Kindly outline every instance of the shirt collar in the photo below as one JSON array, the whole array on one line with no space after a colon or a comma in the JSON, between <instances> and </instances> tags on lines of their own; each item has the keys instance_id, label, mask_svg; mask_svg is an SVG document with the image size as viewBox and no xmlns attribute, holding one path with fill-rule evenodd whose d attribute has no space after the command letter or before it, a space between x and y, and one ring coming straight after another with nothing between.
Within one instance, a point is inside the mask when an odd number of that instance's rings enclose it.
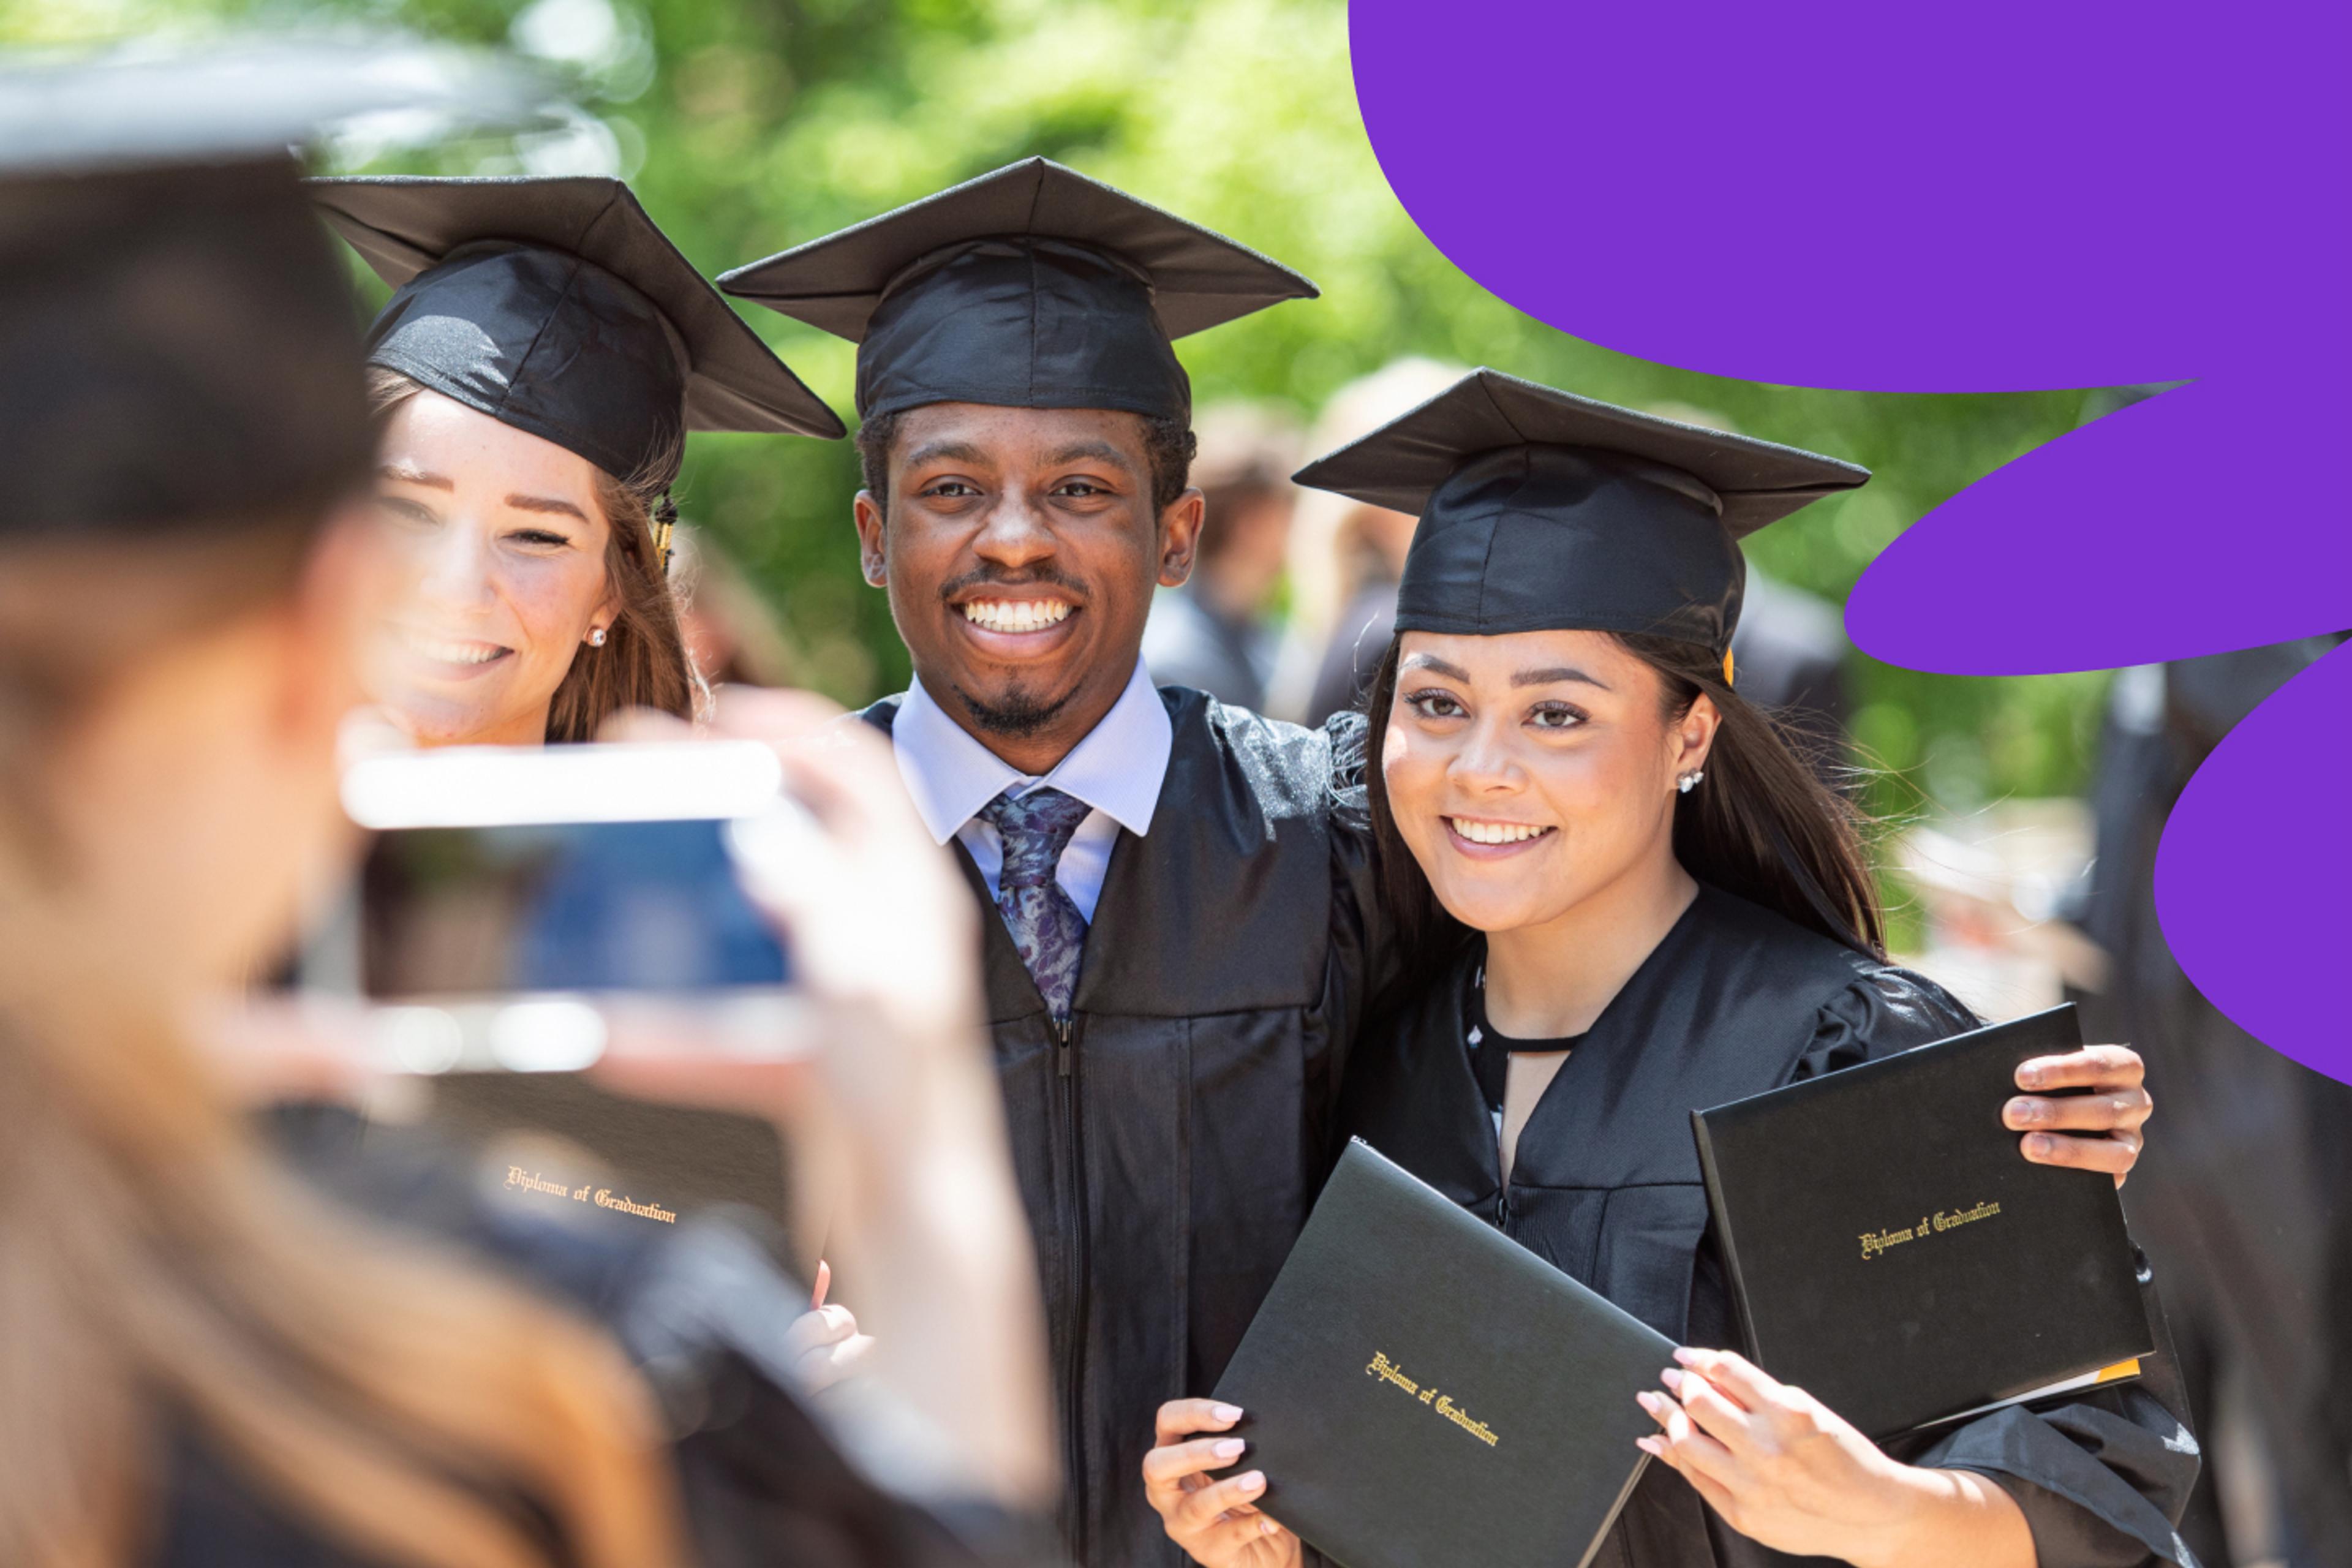
<instances>
[{"instance_id":1,"label":"shirt collar","mask_svg":"<svg viewBox=\"0 0 2352 1568\"><path fill-rule=\"evenodd\" d=\"M991 801L1009 788L1027 789L1044 784L1082 800L1140 837L1149 831L1172 750L1172 723L1141 659L1112 710L1043 779L1023 774L992 752L939 706L918 681L911 684L892 723L892 736L898 768L919 815L937 843L946 844Z\"/></svg>"}]
</instances>

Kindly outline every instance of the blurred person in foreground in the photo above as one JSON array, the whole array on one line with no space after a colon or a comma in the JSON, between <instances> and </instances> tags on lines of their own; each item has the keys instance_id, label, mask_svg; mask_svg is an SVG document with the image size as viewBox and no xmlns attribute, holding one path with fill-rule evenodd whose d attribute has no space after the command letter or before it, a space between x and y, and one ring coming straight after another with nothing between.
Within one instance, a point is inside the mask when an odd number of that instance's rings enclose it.
<instances>
[{"instance_id":1,"label":"blurred person in foreground","mask_svg":"<svg viewBox=\"0 0 2352 1568\"><path fill-rule=\"evenodd\" d=\"M1410 514L1309 489L1298 497L1289 544L1290 614L1269 695L1269 712L1312 726L1358 706L1392 629L1397 584L1416 520ZM1318 453L1336 450L1444 391L1463 374L1460 367L1411 356L1344 385L1327 402L1310 434L1310 448Z\"/></svg>"},{"instance_id":2,"label":"blurred person in foreground","mask_svg":"<svg viewBox=\"0 0 2352 1568\"><path fill-rule=\"evenodd\" d=\"M1194 425L1199 446L1191 478L1203 497L1203 522L1192 575L1181 587L1161 589L1155 595L1141 648L1145 663L1158 684L1192 687L1234 706L1262 710L1272 668L1274 632L1269 614L1282 574L1297 491L1287 478L1298 460L1297 433L1279 412L1253 405L1229 404L1202 411Z\"/></svg>"},{"instance_id":3,"label":"blurred person in foreground","mask_svg":"<svg viewBox=\"0 0 2352 1568\"><path fill-rule=\"evenodd\" d=\"M669 499L691 428L840 437L844 427L671 244L621 181L599 177L451 178L385 176L312 180L321 214L395 290L366 333L368 391L379 434L375 499L406 567L402 592L368 651L368 689L399 728L426 745L587 741L617 711L634 707L691 718L705 688L688 656L669 572L675 510Z\"/></svg>"},{"instance_id":4,"label":"blurred person in foreground","mask_svg":"<svg viewBox=\"0 0 2352 1568\"><path fill-rule=\"evenodd\" d=\"M373 460L347 293L286 152L335 82L186 67L168 78L93 69L49 98L37 165L16 138L0 178L0 452L13 480L0 509L0 1547L8 1564L272 1563L621 1568L688 1563L962 1563L987 1547L1025 1562L1024 1521L1052 1496L1033 1287L976 1026L969 910L887 787L887 758L835 725L825 743L784 746L788 777L822 821L824 915L775 895L806 973L808 1070L789 1074L686 1052L615 1065L650 1093L772 1108L797 1142L837 1152L835 1252L856 1260L896 1351L874 1359L848 1460L782 1389L779 1336L805 1296L724 1234L697 1229L611 1250L573 1232L477 1220L455 1191L443 1237L370 1226L329 1204L261 1148L240 1108L337 1074L335 1044L268 1037L219 1005L285 938L305 882L348 844L336 805L336 733L358 695L352 656L393 574L364 491ZM804 699L728 723L777 740L823 718ZM893 984L901 961L923 965L923 995Z\"/></svg>"}]
</instances>

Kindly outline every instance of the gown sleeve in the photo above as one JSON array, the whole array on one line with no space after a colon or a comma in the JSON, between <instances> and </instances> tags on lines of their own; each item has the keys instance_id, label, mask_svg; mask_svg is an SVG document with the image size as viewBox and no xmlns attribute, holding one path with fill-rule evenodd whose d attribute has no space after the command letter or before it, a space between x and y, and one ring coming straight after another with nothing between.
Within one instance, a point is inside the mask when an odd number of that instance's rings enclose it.
<instances>
[{"instance_id":1,"label":"gown sleeve","mask_svg":"<svg viewBox=\"0 0 2352 1568\"><path fill-rule=\"evenodd\" d=\"M1368 724L1361 712L1343 711L1330 716L1321 730L1330 755L1325 816L1330 846L1331 889L1325 1007L1330 1045L1318 1100L1325 1124L1313 1131L1322 1148L1322 1169L1338 1157L1337 1101L1350 1045L1398 972L1400 957L1379 895L1371 825L1365 780Z\"/></svg>"},{"instance_id":2,"label":"gown sleeve","mask_svg":"<svg viewBox=\"0 0 2352 1568\"><path fill-rule=\"evenodd\" d=\"M2004 1489L2023 1511L2035 1544L2039 1568L2121 1568L2155 1563L2196 1568L2196 1560L2176 1529L2199 1471L2200 1450L2184 1418L2187 1409L2148 1265L2139 1259L2142 1296L2158 1352L2134 1383L2030 1405L2011 1405L1948 1429L1886 1443L1889 1455L1915 1467L1977 1471ZM1822 1010L1812 1043L1799 1062L1798 1079L1814 1077L1976 1028L1981 1021L1941 986L1911 971L1874 965Z\"/></svg>"}]
</instances>

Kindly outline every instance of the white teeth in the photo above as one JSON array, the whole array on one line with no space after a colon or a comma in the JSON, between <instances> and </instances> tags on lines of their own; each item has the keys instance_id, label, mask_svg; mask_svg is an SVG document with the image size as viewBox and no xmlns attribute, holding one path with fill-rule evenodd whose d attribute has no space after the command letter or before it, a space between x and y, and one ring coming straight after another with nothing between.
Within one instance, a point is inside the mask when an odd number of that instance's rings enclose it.
<instances>
[{"instance_id":1,"label":"white teeth","mask_svg":"<svg viewBox=\"0 0 2352 1568\"><path fill-rule=\"evenodd\" d=\"M467 641L452 641L436 638L412 632L403 632L403 638L411 648L427 658L444 662L463 665L485 664L507 650L498 645Z\"/></svg>"},{"instance_id":2,"label":"white teeth","mask_svg":"<svg viewBox=\"0 0 2352 1568\"><path fill-rule=\"evenodd\" d=\"M968 620L986 629L1014 632L1035 630L1056 624L1068 616L1072 606L1062 601L974 601L961 606Z\"/></svg>"},{"instance_id":3,"label":"white teeth","mask_svg":"<svg viewBox=\"0 0 2352 1568\"><path fill-rule=\"evenodd\" d=\"M1465 839L1475 843L1495 845L1521 842L1539 837L1552 830L1549 826L1484 822L1460 818L1447 818L1454 830Z\"/></svg>"}]
</instances>

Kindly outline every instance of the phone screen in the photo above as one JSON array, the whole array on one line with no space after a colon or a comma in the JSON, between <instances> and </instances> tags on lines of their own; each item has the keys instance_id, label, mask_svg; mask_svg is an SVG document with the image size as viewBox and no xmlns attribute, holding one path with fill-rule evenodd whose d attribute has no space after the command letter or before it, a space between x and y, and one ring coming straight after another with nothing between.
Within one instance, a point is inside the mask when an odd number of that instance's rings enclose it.
<instances>
[{"instance_id":1,"label":"phone screen","mask_svg":"<svg viewBox=\"0 0 2352 1568\"><path fill-rule=\"evenodd\" d=\"M362 983L368 994L383 998L486 996L552 992L687 992L782 986L790 982L789 961L771 922L749 901L740 880L725 820L690 819L415 827L380 833L361 877Z\"/></svg>"}]
</instances>

